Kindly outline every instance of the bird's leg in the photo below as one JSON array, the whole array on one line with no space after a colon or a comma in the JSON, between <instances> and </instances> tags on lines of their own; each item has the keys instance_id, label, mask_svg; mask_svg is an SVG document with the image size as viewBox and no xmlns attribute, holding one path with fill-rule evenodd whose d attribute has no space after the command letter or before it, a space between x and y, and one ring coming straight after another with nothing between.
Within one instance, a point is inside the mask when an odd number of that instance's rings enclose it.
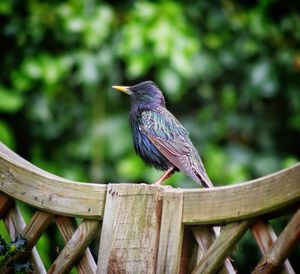
<instances>
[{"instance_id":1,"label":"bird's leg","mask_svg":"<svg viewBox=\"0 0 300 274\"><path fill-rule=\"evenodd\" d=\"M162 182L167 179L173 175L175 171L175 167L170 167L154 184L155 185L161 185Z\"/></svg>"}]
</instances>

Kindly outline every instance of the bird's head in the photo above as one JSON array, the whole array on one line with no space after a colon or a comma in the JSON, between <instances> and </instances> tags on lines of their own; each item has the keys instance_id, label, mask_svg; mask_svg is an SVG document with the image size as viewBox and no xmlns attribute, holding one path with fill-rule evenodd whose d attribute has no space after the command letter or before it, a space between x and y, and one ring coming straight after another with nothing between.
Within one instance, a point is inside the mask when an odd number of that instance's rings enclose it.
<instances>
[{"instance_id":1,"label":"bird's head","mask_svg":"<svg viewBox=\"0 0 300 274\"><path fill-rule=\"evenodd\" d=\"M145 107L150 106L165 106L165 100L163 95L161 91L155 83L151 81L145 81L138 84L131 86L113 86L114 89L121 91L130 95L132 100L132 103L145 106Z\"/></svg>"}]
</instances>

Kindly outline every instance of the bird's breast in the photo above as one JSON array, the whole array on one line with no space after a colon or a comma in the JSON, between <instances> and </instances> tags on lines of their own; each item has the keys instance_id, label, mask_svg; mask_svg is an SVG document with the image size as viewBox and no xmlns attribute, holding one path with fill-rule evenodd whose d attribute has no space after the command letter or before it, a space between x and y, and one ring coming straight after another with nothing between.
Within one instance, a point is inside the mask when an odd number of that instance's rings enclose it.
<instances>
[{"instance_id":1,"label":"bird's breast","mask_svg":"<svg viewBox=\"0 0 300 274\"><path fill-rule=\"evenodd\" d=\"M144 162L160 170L166 170L170 167L173 166L159 151L155 146L149 139L142 131L140 124L137 122L132 122L131 125L133 140L135 150L138 155L142 158Z\"/></svg>"}]
</instances>

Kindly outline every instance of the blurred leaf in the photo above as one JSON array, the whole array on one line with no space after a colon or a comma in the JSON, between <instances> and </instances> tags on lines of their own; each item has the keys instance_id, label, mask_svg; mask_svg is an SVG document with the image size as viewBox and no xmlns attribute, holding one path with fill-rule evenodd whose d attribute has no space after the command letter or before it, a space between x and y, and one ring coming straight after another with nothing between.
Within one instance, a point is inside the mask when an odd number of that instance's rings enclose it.
<instances>
[{"instance_id":1,"label":"blurred leaf","mask_svg":"<svg viewBox=\"0 0 300 274\"><path fill-rule=\"evenodd\" d=\"M141 172L143 168L143 164L144 165L141 159L137 156L131 156L120 161L117 167L118 174L119 174L121 178L127 178L131 180L136 180L141 177Z\"/></svg>"},{"instance_id":2,"label":"blurred leaf","mask_svg":"<svg viewBox=\"0 0 300 274\"><path fill-rule=\"evenodd\" d=\"M298 162L299 164L299 160L297 158L293 157L290 156L283 160L282 165L283 168L287 168L297 164Z\"/></svg>"},{"instance_id":3,"label":"blurred leaf","mask_svg":"<svg viewBox=\"0 0 300 274\"><path fill-rule=\"evenodd\" d=\"M2 142L10 148L13 149L15 149L15 140L14 135L11 129L11 128L5 121L1 120L0 121L0 138L1 142Z\"/></svg>"},{"instance_id":4,"label":"blurred leaf","mask_svg":"<svg viewBox=\"0 0 300 274\"><path fill-rule=\"evenodd\" d=\"M234 86L230 85L226 85L223 87L222 94L222 104L225 110L231 111L235 109L236 105L236 92Z\"/></svg>"},{"instance_id":5,"label":"blurred leaf","mask_svg":"<svg viewBox=\"0 0 300 274\"><path fill-rule=\"evenodd\" d=\"M180 76L174 71L168 68L163 69L159 70L158 75L159 73L158 78L162 86L163 89L172 101L174 101L178 100L183 92L183 83Z\"/></svg>"},{"instance_id":6,"label":"blurred leaf","mask_svg":"<svg viewBox=\"0 0 300 274\"><path fill-rule=\"evenodd\" d=\"M258 174L258 176L262 176L279 170L280 168L280 163L278 159L273 155L262 155L256 159L254 163L253 161L253 166L255 170L256 174Z\"/></svg>"},{"instance_id":7,"label":"blurred leaf","mask_svg":"<svg viewBox=\"0 0 300 274\"><path fill-rule=\"evenodd\" d=\"M12 2L8 0L4 0L0 2L0 14L4 14L5 15L10 14L12 10Z\"/></svg>"},{"instance_id":8,"label":"blurred leaf","mask_svg":"<svg viewBox=\"0 0 300 274\"><path fill-rule=\"evenodd\" d=\"M278 85L277 78L274 70L271 63L266 61L264 61L253 66L250 73L250 84L253 91L266 97L270 97L274 96L277 91Z\"/></svg>"},{"instance_id":9,"label":"blurred leaf","mask_svg":"<svg viewBox=\"0 0 300 274\"><path fill-rule=\"evenodd\" d=\"M19 94L12 90L6 89L5 87L1 86L0 87L0 111L9 113L13 113L18 111L23 106L24 102L22 95Z\"/></svg>"}]
</instances>

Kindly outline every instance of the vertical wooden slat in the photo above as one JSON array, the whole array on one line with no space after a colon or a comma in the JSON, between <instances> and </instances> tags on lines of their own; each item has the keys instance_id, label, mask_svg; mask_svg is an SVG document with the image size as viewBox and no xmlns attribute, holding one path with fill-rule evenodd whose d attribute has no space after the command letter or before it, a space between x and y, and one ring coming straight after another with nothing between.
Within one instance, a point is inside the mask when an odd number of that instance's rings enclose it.
<instances>
[{"instance_id":1,"label":"vertical wooden slat","mask_svg":"<svg viewBox=\"0 0 300 274\"><path fill-rule=\"evenodd\" d=\"M56 216L56 223L65 242L66 243L69 241L76 230L76 222L74 218L62 216ZM96 273L96 268L97 266L89 248L87 248L81 258L79 262L76 266L77 270L79 274L94 273Z\"/></svg>"},{"instance_id":2,"label":"vertical wooden slat","mask_svg":"<svg viewBox=\"0 0 300 274\"><path fill-rule=\"evenodd\" d=\"M266 221L261 220L258 220L252 225L251 230L253 235L263 255L265 255L269 250L274 243L276 241L277 237L270 224ZM284 269L285 274L295 274L295 272L292 267L288 259L286 259L283 265Z\"/></svg>"},{"instance_id":3,"label":"vertical wooden slat","mask_svg":"<svg viewBox=\"0 0 300 274\"><path fill-rule=\"evenodd\" d=\"M100 248L98 256L98 265L97 274L116 273L155 273L160 226L161 208L161 190L158 186L124 184L118 185L109 184L107 190L105 209L100 242Z\"/></svg>"},{"instance_id":4,"label":"vertical wooden slat","mask_svg":"<svg viewBox=\"0 0 300 274\"><path fill-rule=\"evenodd\" d=\"M294 248L298 243L300 239L300 207L286 226L275 242L269 250L263 257L254 270L253 273L257 274L260 273L274 273L280 266Z\"/></svg>"},{"instance_id":5,"label":"vertical wooden slat","mask_svg":"<svg viewBox=\"0 0 300 274\"><path fill-rule=\"evenodd\" d=\"M67 273L71 270L74 265L84 253L86 249L93 239L98 231L100 227L100 221L96 220L84 220L79 226L51 266L48 271L49 274L58 274ZM87 273L94 273L92 272L84 272ZM90 271L90 268L87 269Z\"/></svg>"},{"instance_id":6,"label":"vertical wooden slat","mask_svg":"<svg viewBox=\"0 0 300 274\"><path fill-rule=\"evenodd\" d=\"M179 272L180 263L181 257L181 252L183 232L182 215L183 194L182 190L172 189L165 189L163 196L163 203L162 212L160 233L159 244L156 273L170 273L170 274Z\"/></svg>"},{"instance_id":7,"label":"vertical wooden slat","mask_svg":"<svg viewBox=\"0 0 300 274\"><path fill-rule=\"evenodd\" d=\"M11 208L7 214L4 219L5 224L9 232L11 239L15 239L22 231L26 226L26 224L22 216L18 207L16 206L15 206ZM36 271L41 274L47 273L41 259L37 251L36 247L34 247L31 252L31 258L29 259L32 263L34 267L35 271Z\"/></svg>"}]
</instances>

